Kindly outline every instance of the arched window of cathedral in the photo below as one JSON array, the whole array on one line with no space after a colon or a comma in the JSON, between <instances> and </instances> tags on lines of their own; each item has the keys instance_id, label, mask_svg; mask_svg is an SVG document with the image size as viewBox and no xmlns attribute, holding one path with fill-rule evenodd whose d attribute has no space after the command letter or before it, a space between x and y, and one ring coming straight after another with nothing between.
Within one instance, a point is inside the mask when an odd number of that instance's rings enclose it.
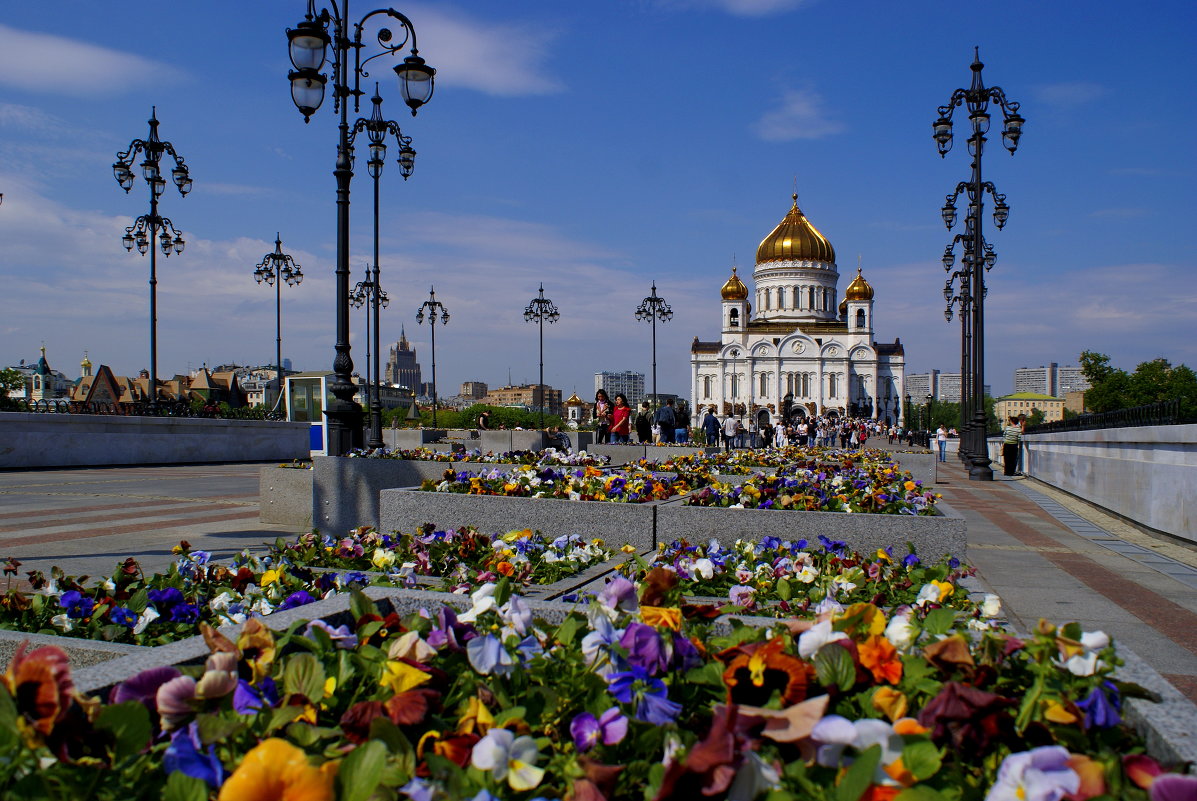
<instances>
[{"instance_id":1,"label":"arched window of cathedral","mask_svg":"<svg viewBox=\"0 0 1197 801\"><path fill-rule=\"evenodd\" d=\"M762 310L770 310L771 291L767 288L763 290L763 301Z\"/></svg>"},{"instance_id":2,"label":"arched window of cathedral","mask_svg":"<svg viewBox=\"0 0 1197 801\"><path fill-rule=\"evenodd\" d=\"M710 376L703 376L703 397L708 400L711 396L711 380Z\"/></svg>"},{"instance_id":3,"label":"arched window of cathedral","mask_svg":"<svg viewBox=\"0 0 1197 801\"><path fill-rule=\"evenodd\" d=\"M796 309L800 309L800 304L799 289L796 285L791 288L792 300L792 304L791 308Z\"/></svg>"},{"instance_id":4,"label":"arched window of cathedral","mask_svg":"<svg viewBox=\"0 0 1197 801\"><path fill-rule=\"evenodd\" d=\"M729 315L729 327L738 327L739 323L739 310L735 308L731 308Z\"/></svg>"},{"instance_id":5,"label":"arched window of cathedral","mask_svg":"<svg viewBox=\"0 0 1197 801\"><path fill-rule=\"evenodd\" d=\"M859 328L866 328L866 314L864 309L858 309L856 316L856 326Z\"/></svg>"},{"instance_id":6,"label":"arched window of cathedral","mask_svg":"<svg viewBox=\"0 0 1197 801\"><path fill-rule=\"evenodd\" d=\"M837 374L829 373L828 376L828 397L834 400L837 396Z\"/></svg>"},{"instance_id":7,"label":"arched window of cathedral","mask_svg":"<svg viewBox=\"0 0 1197 801\"><path fill-rule=\"evenodd\" d=\"M739 376L733 373L730 377L730 394L733 399L739 395Z\"/></svg>"},{"instance_id":8,"label":"arched window of cathedral","mask_svg":"<svg viewBox=\"0 0 1197 801\"><path fill-rule=\"evenodd\" d=\"M759 393L762 397L766 397L769 393L769 373L761 373L759 377Z\"/></svg>"}]
</instances>

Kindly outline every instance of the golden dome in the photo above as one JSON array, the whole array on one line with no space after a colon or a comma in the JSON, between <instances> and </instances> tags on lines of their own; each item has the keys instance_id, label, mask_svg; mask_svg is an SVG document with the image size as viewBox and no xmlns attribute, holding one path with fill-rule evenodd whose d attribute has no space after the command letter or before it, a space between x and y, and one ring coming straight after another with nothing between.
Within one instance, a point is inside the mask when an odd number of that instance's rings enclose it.
<instances>
[{"instance_id":1,"label":"golden dome","mask_svg":"<svg viewBox=\"0 0 1197 801\"><path fill-rule=\"evenodd\" d=\"M841 318L845 317L847 314L848 306L848 302L846 298L840 301L838 308L838 313Z\"/></svg>"},{"instance_id":2,"label":"golden dome","mask_svg":"<svg viewBox=\"0 0 1197 801\"><path fill-rule=\"evenodd\" d=\"M768 236L762 241L757 250L756 261L758 265L766 262L792 260L808 260L835 263L835 251L830 243L807 219L797 205L797 194L793 194L793 207L786 216Z\"/></svg>"},{"instance_id":3,"label":"golden dome","mask_svg":"<svg viewBox=\"0 0 1197 801\"><path fill-rule=\"evenodd\" d=\"M92 366L92 364L89 359L86 350L85 355L81 363L81 367L88 368Z\"/></svg>"},{"instance_id":4,"label":"golden dome","mask_svg":"<svg viewBox=\"0 0 1197 801\"><path fill-rule=\"evenodd\" d=\"M748 296L748 288L737 275L737 268L733 265L732 275L721 289L722 300L739 301L744 301Z\"/></svg>"},{"instance_id":5,"label":"golden dome","mask_svg":"<svg viewBox=\"0 0 1197 801\"><path fill-rule=\"evenodd\" d=\"M872 287L862 276L860 267L858 267L858 274L849 285L845 292L845 300L857 301L864 300L872 300L874 296L874 291Z\"/></svg>"},{"instance_id":6,"label":"golden dome","mask_svg":"<svg viewBox=\"0 0 1197 801\"><path fill-rule=\"evenodd\" d=\"M581 406L585 403L576 395L575 391L567 400L564 405L571 406Z\"/></svg>"}]
</instances>

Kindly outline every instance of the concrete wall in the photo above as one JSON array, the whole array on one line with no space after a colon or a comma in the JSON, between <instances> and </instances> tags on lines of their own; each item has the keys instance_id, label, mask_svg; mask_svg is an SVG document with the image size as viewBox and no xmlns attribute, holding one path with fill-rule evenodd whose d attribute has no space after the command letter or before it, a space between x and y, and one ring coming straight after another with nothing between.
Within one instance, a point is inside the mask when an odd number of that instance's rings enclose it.
<instances>
[{"instance_id":1,"label":"concrete wall","mask_svg":"<svg viewBox=\"0 0 1197 801\"><path fill-rule=\"evenodd\" d=\"M1025 436L1024 472L1028 475L1141 524L1197 543L1197 424L1034 434Z\"/></svg>"},{"instance_id":2,"label":"concrete wall","mask_svg":"<svg viewBox=\"0 0 1197 801\"><path fill-rule=\"evenodd\" d=\"M220 420L196 418L167 418L0 412L0 469L151 464L182 464L306 460L309 456L309 424L263 421Z\"/></svg>"}]
</instances>

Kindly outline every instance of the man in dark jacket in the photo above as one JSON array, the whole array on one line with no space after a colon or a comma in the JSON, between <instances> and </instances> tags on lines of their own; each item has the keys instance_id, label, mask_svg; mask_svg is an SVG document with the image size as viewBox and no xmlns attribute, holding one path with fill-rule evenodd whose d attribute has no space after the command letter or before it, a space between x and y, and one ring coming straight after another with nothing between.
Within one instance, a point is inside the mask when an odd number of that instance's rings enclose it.
<instances>
[{"instance_id":1,"label":"man in dark jacket","mask_svg":"<svg viewBox=\"0 0 1197 801\"><path fill-rule=\"evenodd\" d=\"M660 426L661 434L661 442L666 443L672 443L674 440L674 430L676 426L676 418L673 406L674 402L672 398L666 400L666 405L659 407L653 421Z\"/></svg>"},{"instance_id":2,"label":"man in dark jacket","mask_svg":"<svg viewBox=\"0 0 1197 801\"><path fill-rule=\"evenodd\" d=\"M721 430L721 425L714 412L714 406L708 408L702 423L702 427L705 435L707 446L717 447L719 443L719 438Z\"/></svg>"}]
</instances>

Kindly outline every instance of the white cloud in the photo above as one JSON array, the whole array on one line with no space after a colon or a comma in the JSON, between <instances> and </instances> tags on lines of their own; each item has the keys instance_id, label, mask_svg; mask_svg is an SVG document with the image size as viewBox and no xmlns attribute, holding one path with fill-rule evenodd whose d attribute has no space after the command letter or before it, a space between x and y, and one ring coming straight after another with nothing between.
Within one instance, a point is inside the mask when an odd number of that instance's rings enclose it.
<instances>
[{"instance_id":1,"label":"white cloud","mask_svg":"<svg viewBox=\"0 0 1197 801\"><path fill-rule=\"evenodd\" d=\"M429 6L412 15L417 31L419 48L436 70L436 84L468 88L492 95L506 97L555 93L562 90L562 84L545 66L558 33L540 24L508 22L474 19L463 14Z\"/></svg>"},{"instance_id":2,"label":"white cloud","mask_svg":"<svg viewBox=\"0 0 1197 801\"><path fill-rule=\"evenodd\" d=\"M769 141L788 141L798 139L817 139L843 131L845 126L827 116L822 96L817 92L809 89L785 90L777 108L764 114L753 126L759 138Z\"/></svg>"},{"instance_id":3,"label":"white cloud","mask_svg":"<svg viewBox=\"0 0 1197 801\"><path fill-rule=\"evenodd\" d=\"M667 6L679 6L711 8L736 16L749 17L762 17L789 12L807 4L810 0L663 0L663 4Z\"/></svg>"},{"instance_id":4,"label":"white cloud","mask_svg":"<svg viewBox=\"0 0 1197 801\"><path fill-rule=\"evenodd\" d=\"M146 86L178 81L182 76L182 72L171 66L130 54L57 35L20 30L0 24L0 39L4 44L0 51L0 84L32 92L62 94L77 97L128 93Z\"/></svg>"},{"instance_id":5,"label":"white cloud","mask_svg":"<svg viewBox=\"0 0 1197 801\"><path fill-rule=\"evenodd\" d=\"M1085 105L1102 97L1106 92L1105 87L1091 82L1075 81L1040 85L1034 88L1034 95L1039 102L1060 109L1069 109Z\"/></svg>"}]
</instances>

